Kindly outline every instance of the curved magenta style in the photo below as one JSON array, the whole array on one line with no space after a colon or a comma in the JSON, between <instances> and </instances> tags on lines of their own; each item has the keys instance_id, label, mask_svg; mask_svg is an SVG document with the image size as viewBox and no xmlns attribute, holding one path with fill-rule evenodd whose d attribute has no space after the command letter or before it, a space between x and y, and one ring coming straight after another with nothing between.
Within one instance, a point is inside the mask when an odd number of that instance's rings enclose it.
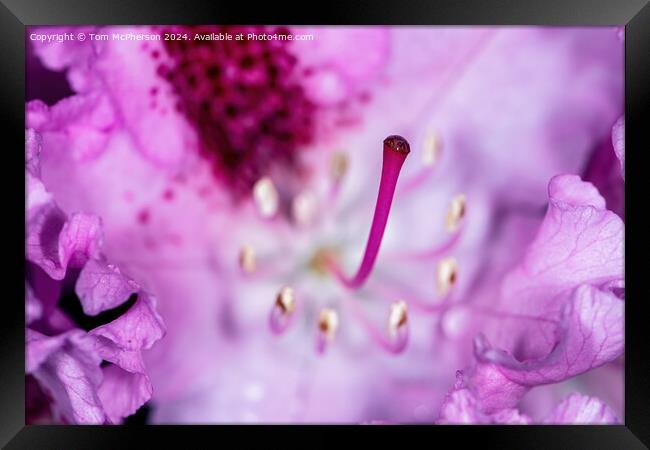
<instances>
[{"instance_id":1,"label":"curved magenta style","mask_svg":"<svg viewBox=\"0 0 650 450\"><path fill-rule=\"evenodd\" d=\"M363 258L356 274L351 278L347 277L333 258L328 261L329 267L342 284L350 289L356 289L362 286L367 279L375 263L388 219L397 181L403 164L411 150L409 144L404 137L396 135L390 135L383 142L383 156L382 171L376 205L373 219Z\"/></svg>"}]
</instances>

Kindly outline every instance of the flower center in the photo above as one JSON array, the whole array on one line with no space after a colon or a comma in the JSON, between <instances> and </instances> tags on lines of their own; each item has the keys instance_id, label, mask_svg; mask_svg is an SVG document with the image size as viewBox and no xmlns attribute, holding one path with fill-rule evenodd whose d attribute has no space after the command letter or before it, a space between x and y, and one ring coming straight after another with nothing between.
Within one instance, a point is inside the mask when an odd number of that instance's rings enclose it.
<instances>
[{"instance_id":1,"label":"flower center","mask_svg":"<svg viewBox=\"0 0 650 450\"><path fill-rule=\"evenodd\" d=\"M323 277L327 276L330 272L328 267L329 263L332 259L337 259L339 251L336 248L324 246L326 247L318 247L310 259L308 265L309 269L319 276Z\"/></svg>"},{"instance_id":2,"label":"flower center","mask_svg":"<svg viewBox=\"0 0 650 450\"><path fill-rule=\"evenodd\" d=\"M455 258L449 255L461 237L467 211L465 194L458 194L453 197L446 215L442 215L448 234L442 243L429 244L424 250L388 253L387 259L404 264L439 263L432 269L437 299L431 301L426 293L419 292L390 277L379 276L376 282L356 294L370 276L378 256L401 169L410 151L410 145L402 136L391 135L383 141L383 161L375 209L363 256L355 273L349 277L340 264L344 243L340 240L318 245L305 263L301 255L298 267L294 266L275 272L272 264L260 264L284 282L289 278L297 283L295 294L292 287L285 286L278 293L269 315L270 330L275 334L285 333L303 310L313 317L313 311L318 310L317 320L314 321L316 351L320 356L335 342L340 316L350 318L363 328L372 341L391 354L398 354L404 351L409 340L409 310L411 306L427 314L439 314L451 307L451 297L458 279L459 266ZM327 289L320 293L313 289L316 284L302 284L299 275L305 268L315 275L323 277L331 276L349 291L336 293ZM386 327L383 331L364 310L369 306L376 311L377 302L359 302L356 297L374 299L391 299L390 307L386 309ZM334 189L327 194L336 196L337 188L347 168L346 154L333 154L331 175ZM259 212L264 213L266 203L276 203L275 189L270 181L260 180L257 199ZM240 248L239 266L244 274L249 275L255 270L255 254L253 248L245 245ZM414 190L424 178L419 172L404 183ZM294 206L296 218L310 215L296 212L301 209L298 201ZM427 141L423 152L429 152L431 143ZM322 209L329 210L330 203ZM336 197L327 197L330 202ZM314 208L306 208L304 212Z\"/></svg>"},{"instance_id":3,"label":"flower center","mask_svg":"<svg viewBox=\"0 0 650 450\"><path fill-rule=\"evenodd\" d=\"M165 47L173 62L170 66L161 64L158 73L169 81L179 96L177 110L185 115L198 131L204 155L214 161L216 174L237 198L248 195L253 185L261 176L278 167L293 174L300 171L297 152L313 140L315 106L307 97L296 75L296 58L288 52L288 41L276 40L253 41L245 39L247 33L273 32L287 35L289 30L281 27L274 30L258 27L199 26L195 27L176 27L164 30L176 33L187 33L190 40L165 40ZM244 40L192 40L196 32L204 35L226 33L233 35L244 34Z\"/></svg>"}]
</instances>

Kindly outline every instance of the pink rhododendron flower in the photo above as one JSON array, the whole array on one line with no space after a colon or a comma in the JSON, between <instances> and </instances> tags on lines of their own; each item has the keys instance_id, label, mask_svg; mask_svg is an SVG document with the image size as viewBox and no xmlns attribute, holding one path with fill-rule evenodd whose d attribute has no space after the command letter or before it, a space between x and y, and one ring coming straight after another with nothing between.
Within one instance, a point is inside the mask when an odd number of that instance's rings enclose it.
<instances>
[{"instance_id":1,"label":"pink rhododendron flower","mask_svg":"<svg viewBox=\"0 0 650 450\"><path fill-rule=\"evenodd\" d=\"M151 423L273 422L612 423L620 416L622 396L599 390L597 366L611 367L622 384L617 360L623 353L623 236L621 180L622 46L616 29L305 27L171 27L100 27L96 32L181 35L170 41L88 41L67 46L33 42L33 51L45 68L66 72L73 93L49 105L35 98L27 104L28 258L44 270L38 283L28 280L27 315L56 324L57 280L74 277L78 319L113 310L137 295L126 312L85 332L51 324L27 342L35 349L32 373L41 387L54 393L52 404L67 421L117 423L148 401ZM314 35L314 40L214 40L223 34ZM70 383L60 376L64 362L80 374L80 398L70 398ZM552 389L553 406L534 401L535 389ZM596 373L590 385L583 380L585 372ZM41 165L32 161L39 147ZM567 382L576 393L566 397Z\"/></svg>"}]
</instances>

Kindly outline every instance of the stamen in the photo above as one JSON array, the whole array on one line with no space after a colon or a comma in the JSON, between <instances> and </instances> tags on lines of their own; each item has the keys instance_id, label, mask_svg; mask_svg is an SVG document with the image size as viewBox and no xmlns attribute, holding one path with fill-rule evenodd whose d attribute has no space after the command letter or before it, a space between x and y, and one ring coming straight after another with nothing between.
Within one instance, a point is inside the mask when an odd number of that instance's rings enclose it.
<instances>
[{"instance_id":1,"label":"stamen","mask_svg":"<svg viewBox=\"0 0 650 450\"><path fill-rule=\"evenodd\" d=\"M293 289L290 287L284 287L279 293L276 299L276 304L282 309L283 313L290 314L295 310L295 299Z\"/></svg>"},{"instance_id":2,"label":"stamen","mask_svg":"<svg viewBox=\"0 0 650 450\"><path fill-rule=\"evenodd\" d=\"M334 310L330 308L325 308L320 311L318 319L318 329L316 339L316 350L319 354L323 354L326 350L328 345L332 342L336 334L339 322L338 313Z\"/></svg>"},{"instance_id":3,"label":"stamen","mask_svg":"<svg viewBox=\"0 0 650 450\"><path fill-rule=\"evenodd\" d=\"M343 178L347 172L349 164L348 156L343 152L336 152L332 154L330 162L330 169L331 175L335 183L339 183Z\"/></svg>"},{"instance_id":4,"label":"stamen","mask_svg":"<svg viewBox=\"0 0 650 450\"><path fill-rule=\"evenodd\" d=\"M409 143L401 136L394 135L385 138L383 148L383 161L381 178L374 215L364 255L361 263L355 276L351 278L345 276L335 260L330 258L329 263L330 268L340 281L347 287L353 289L358 288L365 282L373 267L381 244L391 206L396 185L402 165L410 151Z\"/></svg>"},{"instance_id":5,"label":"stamen","mask_svg":"<svg viewBox=\"0 0 650 450\"><path fill-rule=\"evenodd\" d=\"M423 148L422 161L424 165L430 167L434 166L438 159L438 156L441 148L440 141L436 133L429 129L425 138Z\"/></svg>"},{"instance_id":6,"label":"stamen","mask_svg":"<svg viewBox=\"0 0 650 450\"><path fill-rule=\"evenodd\" d=\"M349 311L351 315L365 330L374 342L388 352L394 354L398 354L404 351L408 342L409 329L408 324L407 305L405 301L401 300L392 304L389 312L387 324L388 332L388 336L367 317L360 309L358 302L345 299L344 304Z\"/></svg>"},{"instance_id":7,"label":"stamen","mask_svg":"<svg viewBox=\"0 0 650 450\"><path fill-rule=\"evenodd\" d=\"M408 324L407 305L404 300L401 300L391 305L388 320L388 332L392 345L391 351L395 353L399 353L403 351L408 343Z\"/></svg>"},{"instance_id":8,"label":"stamen","mask_svg":"<svg viewBox=\"0 0 650 450\"><path fill-rule=\"evenodd\" d=\"M260 215L265 218L269 218L275 215L278 209L279 203L279 198L278 193L272 181L269 177L262 177L257 181L253 187L253 194L255 202Z\"/></svg>"},{"instance_id":9,"label":"stamen","mask_svg":"<svg viewBox=\"0 0 650 450\"><path fill-rule=\"evenodd\" d=\"M296 307L296 303L293 289L290 287L283 287L278 294L271 310L270 319L270 326L272 331L277 334L283 333L291 323Z\"/></svg>"},{"instance_id":10,"label":"stamen","mask_svg":"<svg viewBox=\"0 0 650 450\"><path fill-rule=\"evenodd\" d=\"M452 233L458 230L461 222L465 215L466 209L466 200L464 194L459 194L454 196L452 200L447 214L446 223L446 227L448 232Z\"/></svg>"},{"instance_id":11,"label":"stamen","mask_svg":"<svg viewBox=\"0 0 650 450\"><path fill-rule=\"evenodd\" d=\"M447 294L456 282L458 269L456 260L451 257L441 260L437 269L437 288L438 294L442 296Z\"/></svg>"},{"instance_id":12,"label":"stamen","mask_svg":"<svg viewBox=\"0 0 650 450\"><path fill-rule=\"evenodd\" d=\"M292 202L292 215L296 223L301 226L306 226L311 224L317 212L317 201L313 193L305 191L297 195Z\"/></svg>"},{"instance_id":13,"label":"stamen","mask_svg":"<svg viewBox=\"0 0 650 450\"><path fill-rule=\"evenodd\" d=\"M447 230L449 234L443 242L435 245L427 249L415 251L398 252L387 255L388 259L404 261L405 260L426 260L440 257L452 250L459 241L462 234L463 225L467 210L465 194L458 194L452 198L445 220Z\"/></svg>"},{"instance_id":14,"label":"stamen","mask_svg":"<svg viewBox=\"0 0 650 450\"><path fill-rule=\"evenodd\" d=\"M424 185L432 176L436 172L432 169L439 161L441 149L441 144L438 136L433 130L428 130L423 142L421 155L422 161L422 165L418 171L410 176L402 182L399 189L400 195L406 195Z\"/></svg>"},{"instance_id":15,"label":"stamen","mask_svg":"<svg viewBox=\"0 0 650 450\"><path fill-rule=\"evenodd\" d=\"M404 299L390 305L390 310L387 325L388 333L391 338L395 338L400 330L407 325L407 305Z\"/></svg>"},{"instance_id":16,"label":"stamen","mask_svg":"<svg viewBox=\"0 0 650 450\"><path fill-rule=\"evenodd\" d=\"M256 256L254 248L250 245L246 244L241 247L239 255L239 264L242 271L247 274L251 274L255 272L256 268Z\"/></svg>"}]
</instances>

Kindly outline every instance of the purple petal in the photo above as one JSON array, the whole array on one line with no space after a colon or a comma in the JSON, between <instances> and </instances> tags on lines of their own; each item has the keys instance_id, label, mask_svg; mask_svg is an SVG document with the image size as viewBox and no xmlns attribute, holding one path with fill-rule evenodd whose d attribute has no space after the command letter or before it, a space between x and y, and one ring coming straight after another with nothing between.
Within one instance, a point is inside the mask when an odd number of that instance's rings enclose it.
<instances>
[{"instance_id":1,"label":"purple petal","mask_svg":"<svg viewBox=\"0 0 650 450\"><path fill-rule=\"evenodd\" d=\"M492 418L494 423L497 424L524 425L529 424L533 421L530 417L525 414L523 414L516 409L507 409L499 412L493 415Z\"/></svg>"},{"instance_id":2,"label":"purple petal","mask_svg":"<svg viewBox=\"0 0 650 450\"><path fill-rule=\"evenodd\" d=\"M60 70L66 68L69 72L69 80L75 91L82 93L93 91L99 91L110 96L112 103L110 110L124 119L126 128L135 142L137 149L150 160L159 165L175 168L187 153L188 149L196 147L196 135L182 115L178 114L175 108L176 99L174 95L163 95L151 96L152 88L156 92L167 92L171 89L166 81L158 75L158 67L163 62L150 56L156 50L161 56L165 54L162 43L156 42L148 42L148 46L133 46L130 42L111 41L101 43L101 52L95 52L81 44L62 54L50 47L41 46L36 52L47 66ZM133 33L154 32L146 27L135 29L120 26L119 30L104 28L105 32ZM72 131L76 134L92 132L94 128L83 121L83 116L79 116L79 126ZM86 98L85 94L69 99ZM59 107L65 100L54 107Z\"/></svg>"},{"instance_id":3,"label":"purple petal","mask_svg":"<svg viewBox=\"0 0 650 450\"><path fill-rule=\"evenodd\" d=\"M136 412L138 408L151 398L153 390L151 383L148 376L142 373L134 373L126 371L115 365L110 365L103 370L104 378L102 383L99 387L98 394L101 400L107 415L112 423L118 423L123 418Z\"/></svg>"},{"instance_id":4,"label":"purple petal","mask_svg":"<svg viewBox=\"0 0 650 450\"><path fill-rule=\"evenodd\" d=\"M28 129L26 132L26 166L29 173L35 177L40 177L40 155L42 144L41 136L32 129Z\"/></svg>"},{"instance_id":5,"label":"purple petal","mask_svg":"<svg viewBox=\"0 0 650 450\"><path fill-rule=\"evenodd\" d=\"M68 265L72 267L81 267L89 258L98 257L102 231L100 219L94 215L78 213L67 219L64 213L53 203L48 203L31 212L27 225L27 258L38 265L53 279L60 280L64 278Z\"/></svg>"},{"instance_id":6,"label":"purple petal","mask_svg":"<svg viewBox=\"0 0 650 450\"><path fill-rule=\"evenodd\" d=\"M59 238L59 257L61 261L66 263L72 267L81 267L92 257L98 257L102 238L102 227L100 218L94 215L77 213L72 215L64 225Z\"/></svg>"},{"instance_id":7,"label":"purple petal","mask_svg":"<svg viewBox=\"0 0 650 450\"><path fill-rule=\"evenodd\" d=\"M617 215L604 209L604 200L590 183L582 182L577 176L565 175L552 178L549 185L549 208L537 236L527 251L522 263L508 275L504 281L499 309L511 313L514 318L494 326L496 345L512 353L520 360L544 357L550 353L556 340L555 332L567 300L571 299L573 290L582 284L601 286L623 280L623 245L624 225Z\"/></svg>"},{"instance_id":8,"label":"purple petal","mask_svg":"<svg viewBox=\"0 0 650 450\"><path fill-rule=\"evenodd\" d=\"M27 217L28 223L34 219L40 212L41 208L52 202L52 195L48 192L40 179L35 176L28 170L26 170L26 174L27 196L26 201Z\"/></svg>"},{"instance_id":9,"label":"purple petal","mask_svg":"<svg viewBox=\"0 0 650 450\"><path fill-rule=\"evenodd\" d=\"M53 400L52 408L54 413L70 423L87 424L102 424L106 419L102 405L97 393L97 389L102 379L102 372L100 366L101 360L94 351L94 343L82 330L74 330L52 338L28 329L27 344L27 373L33 374L40 384Z\"/></svg>"},{"instance_id":10,"label":"purple petal","mask_svg":"<svg viewBox=\"0 0 650 450\"><path fill-rule=\"evenodd\" d=\"M82 269L76 284L75 290L80 300L85 314L90 315L95 315L105 310L113 308L123 303L133 294L139 290L139 286L120 272L120 270L117 266L110 264L103 260L91 259Z\"/></svg>"},{"instance_id":11,"label":"purple petal","mask_svg":"<svg viewBox=\"0 0 650 450\"><path fill-rule=\"evenodd\" d=\"M149 348L164 335L165 329L161 319L156 312L154 302L147 294L140 292L139 297L135 304L122 316L110 323L91 330L90 334L96 337L95 349L103 359L111 362L115 365L107 367L105 371L106 378L99 391L99 395L111 421L117 422L122 418L134 413L141 406L150 399L153 391L150 379L146 373L141 351Z\"/></svg>"},{"instance_id":12,"label":"purple petal","mask_svg":"<svg viewBox=\"0 0 650 450\"><path fill-rule=\"evenodd\" d=\"M159 96L152 101L151 88L155 87L161 92L171 88L156 72L161 62L149 56L154 49L163 54L163 43L151 42L149 48L134 47L130 42L111 41L102 56L93 67L94 73L99 74L105 82L105 88L116 102L116 107L125 121L138 149L150 160L163 167L176 168L190 149L197 147L196 134L182 115L178 114L175 108L176 97L171 95ZM132 30L121 27L119 32L124 33ZM142 33L147 29L139 29L132 32Z\"/></svg>"},{"instance_id":13,"label":"purple petal","mask_svg":"<svg viewBox=\"0 0 650 450\"><path fill-rule=\"evenodd\" d=\"M565 398L544 421L544 423L551 424L616 424L621 423L613 410L599 399L579 394L574 393Z\"/></svg>"},{"instance_id":14,"label":"purple petal","mask_svg":"<svg viewBox=\"0 0 650 450\"><path fill-rule=\"evenodd\" d=\"M390 44L388 29L364 27L359 28L348 27L344 29L310 28L295 29L294 32L316 35L320 38L310 41L293 41L291 49L303 66L311 68L310 75L305 77L304 82L308 93L312 100L323 105L336 105L355 95L377 78L381 70L390 60L387 56ZM354 47L343 43L355 41Z\"/></svg>"},{"instance_id":15,"label":"purple petal","mask_svg":"<svg viewBox=\"0 0 650 450\"><path fill-rule=\"evenodd\" d=\"M600 210L605 209L605 201L594 186L589 183L582 182L577 175L561 175L552 178L549 184L549 197L552 202L564 204L572 206L583 206L588 205Z\"/></svg>"},{"instance_id":16,"label":"purple petal","mask_svg":"<svg viewBox=\"0 0 650 450\"><path fill-rule=\"evenodd\" d=\"M612 129L612 143L616 154L620 162L621 168L621 174L624 180L625 176L625 120L624 116L621 116L614 125Z\"/></svg>"},{"instance_id":17,"label":"purple petal","mask_svg":"<svg viewBox=\"0 0 650 450\"><path fill-rule=\"evenodd\" d=\"M68 79L75 90L82 91L89 88L93 83L97 84L97 80L91 79L88 74L88 61L97 55L100 45L90 40L82 41L74 40L76 41L68 41L63 45L54 41L50 42L40 41L29 41L35 54L39 57L43 65L51 70L59 71L68 68L67 75ZM42 29L34 27L30 27L30 32L64 33L93 32L97 32L97 27L89 27L49 27Z\"/></svg>"},{"instance_id":18,"label":"purple petal","mask_svg":"<svg viewBox=\"0 0 650 450\"><path fill-rule=\"evenodd\" d=\"M443 424L527 424L531 422L531 418L515 409L503 409L493 415L487 414L481 409L476 397L464 384L463 374L458 371L456 387L447 395L440 410L439 417L436 423Z\"/></svg>"},{"instance_id":19,"label":"purple petal","mask_svg":"<svg viewBox=\"0 0 650 450\"><path fill-rule=\"evenodd\" d=\"M605 201L591 184L583 182L576 175L563 175L552 178L549 184L549 208L547 214L535 240L528 251L521 269L514 277L523 275L523 282L537 284L575 286L583 282L597 282L602 279L623 278L623 223L617 215L605 209ZM512 285L517 284L511 279Z\"/></svg>"},{"instance_id":20,"label":"purple petal","mask_svg":"<svg viewBox=\"0 0 650 450\"><path fill-rule=\"evenodd\" d=\"M110 341L120 349L128 351L134 351L148 349L157 341L163 337L165 333L165 328L162 319L155 310L155 304L153 298L141 291L140 291L138 300L126 313L108 324L96 328L88 332L92 335L104 337Z\"/></svg>"},{"instance_id":21,"label":"purple petal","mask_svg":"<svg viewBox=\"0 0 650 450\"><path fill-rule=\"evenodd\" d=\"M558 338L554 343L552 351L544 358L520 362L506 352L492 349L486 342L479 343L476 354L478 360L485 363L493 363L498 366L498 370L510 381L526 386L532 386L562 381L613 360L622 355L624 346L623 317L623 301L610 292L606 292L589 285L582 285L576 289L564 309L562 319L556 331Z\"/></svg>"},{"instance_id":22,"label":"purple petal","mask_svg":"<svg viewBox=\"0 0 650 450\"><path fill-rule=\"evenodd\" d=\"M476 405L476 400L474 396L467 388L453 390L447 396L441 408L439 417L437 421L438 424L481 424L488 423L487 416L480 411Z\"/></svg>"},{"instance_id":23,"label":"purple petal","mask_svg":"<svg viewBox=\"0 0 650 450\"><path fill-rule=\"evenodd\" d=\"M463 374L463 378L465 385L469 388L476 399L476 405L484 414L493 414L505 409L514 408L529 389L529 388L513 381L507 378L496 364L484 363L479 363Z\"/></svg>"},{"instance_id":24,"label":"purple petal","mask_svg":"<svg viewBox=\"0 0 650 450\"><path fill-rule=\"evenodd\" d=\"M601 140L600 144L596 146L582 174L583 180L593 183L605 200L609 210L624 218L624 180L621 173L621 162L618 158L613 145L613 133Z\"/></svg>"},{"instance_id":25,"label":"purple petal","mask_svg":"<svg viewBox=\"0 0 650 450\"><path fill-rule=\"evenodd\" d=\"M41 318L43 313L43 307L40 301L36 297L32 289L28 286L26 286L26 302L25 307L26 323L29 324Z\"/></svg>"},{"instance_id":26,"label":"purple petal","mask_svg":"<svg viewBox=\"0 0 650 450\"><path fill-rule=\"evenodd\" d=\"M496 344L494 348L482 334L475 341L475 355L478 363L465 373L464 381L475 397L481 412L491 414L516 406L523 395L533 386L562 381L613 360L623 354L623 302L613 289L623 287L623 225L620 218L605 208L605 202L593 185L581 181L576 175L555 176L549 183L549 209L536 237L526 254L523 262L506 277L497 310L503 311L499 320L492 323L488 333Z\"/></svg>"},{"instance_id":27,"label":"purple petal","mask_svg":"<svg viewBox=\"0 0 650 450\"><path fill-rule=\"evenodd\" d=\"M66 215L53 203L52 202L27 212L30 216L27 225L27 240L26 245L27 255L27 259L35 263L43 269L50 277L58 280L63 279L65 272L65 267L63 267L59 259L58 244L59 237L66 220Z\"/></svg>"},{"instance_id":28,"label":"purple petal","mask_svg":"<svg viewBox=\"0 0 650 450\"><path fill-rule=\"evenodd\" d=\"M26 342L27 346L26 351L26 372L31 373L35 370L54 352L61 348L66 338L65 334L60 335L53 337L49 337L30 329L26 329Z\"/></svg>"},{"instance_id":29,"label":"purple petal","mask_svg":"<svg viewBox=\"0 0 650 450\"><path fill-rule=\"evenodd\" d=\"M27 103L26 120L28 126L35 129L43 136L44 148L51 146L51 142L60 145L64 145L66 153L76 162L83 162L94 159L104 151L109 141L110 135L116 121L115 113L108 97L103 92L64 98L50 108L38 100ZM52 157L51 151L47 149L48 157Z\"/></svg>"}]
</instances>

